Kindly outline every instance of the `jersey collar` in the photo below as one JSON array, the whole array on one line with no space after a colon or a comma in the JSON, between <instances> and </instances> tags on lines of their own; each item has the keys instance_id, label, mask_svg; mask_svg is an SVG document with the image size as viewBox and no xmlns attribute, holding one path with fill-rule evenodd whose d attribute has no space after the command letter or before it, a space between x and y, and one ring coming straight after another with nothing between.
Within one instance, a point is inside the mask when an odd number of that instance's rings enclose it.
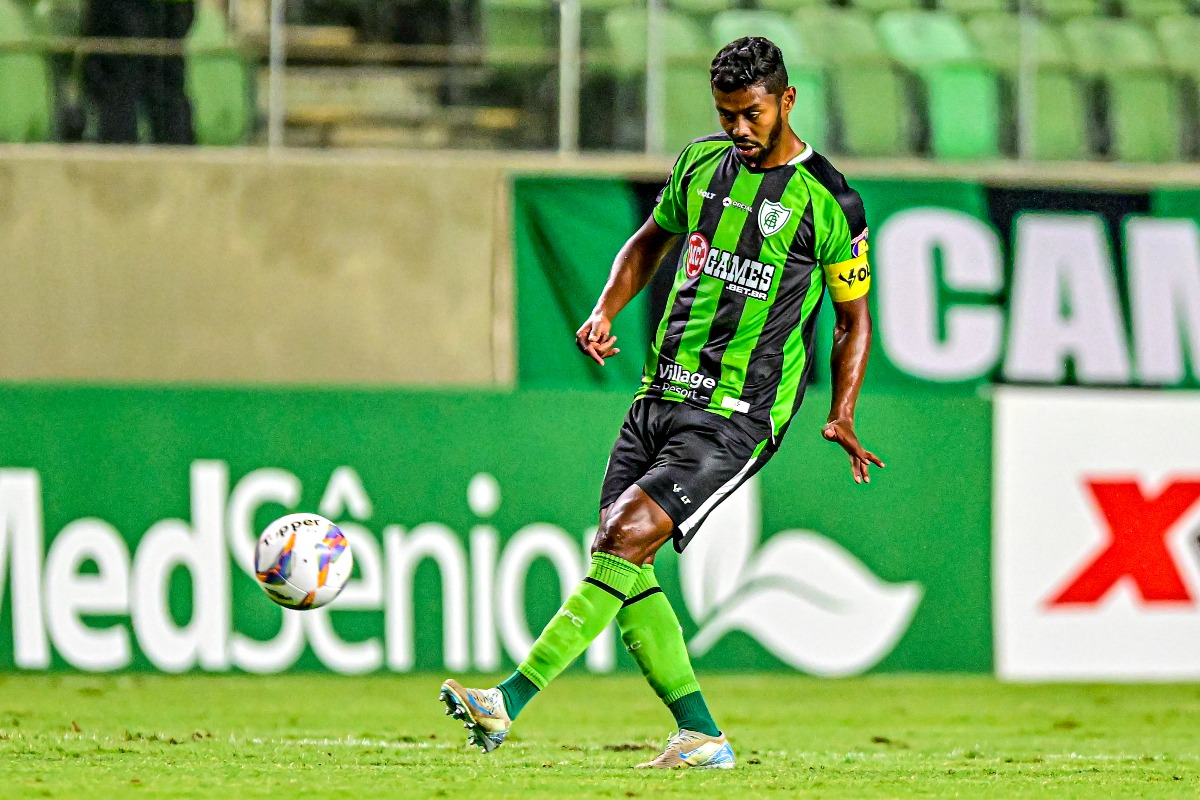
<instances>
[{"instance_id":1,"label":"jersey collar","mask_svg":"<svg viewBox=\"0 0 1200 800\"><path fill-rule=\"evenodd\" d=\"M815 152L810 143L804 142L805 146L797 156L784 164L773 167L766 168L762 167L752 167L745 163L736 152L736 148L731 148L734 157L741 166L743 168L753 173L764 173L790 166L795 166L808 160Z\"/></svg>"},{"instance_id":2,"label":"jersey collar","mask_svg":"<svg viewBox=\"0 0 1200 800\"><path fill-rule=\"evenodd\" d=\"M809 159L813 155L814 151L811 144L805 141L805 146L801 152L794 158L787 163L790 165L795 165L803 162Z\"/></svg>"}]
</instances>

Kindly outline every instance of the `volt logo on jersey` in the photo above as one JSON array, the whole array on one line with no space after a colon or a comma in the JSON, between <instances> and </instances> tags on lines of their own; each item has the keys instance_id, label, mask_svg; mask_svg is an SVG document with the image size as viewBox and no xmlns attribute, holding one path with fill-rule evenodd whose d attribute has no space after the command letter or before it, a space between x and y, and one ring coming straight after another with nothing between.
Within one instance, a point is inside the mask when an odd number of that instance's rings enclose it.
<instances>
[{"instance_id":1,"label":"volt logo on jersey","mask_svg":"<svg viewBox=\"0 0 1200 800\"><path fill-rule=\"evenodd\" d=\"M852 289L856 283L868 280L871 276L871 272L869 264L864 261L856 265L853 260L847 269L838 272L837 279L846 285L846 290Z\"/></svg>"},{"instance_id":2,"label":"volt logo on jersey","mask_svg":"<svg viewBox=\"0 0 1200 800\"><path fill-rule=\"evenodd\" d=\"M783 205L769 201L764 201L759 210L758 219L758 224L763 236L770 236L783 229L791 215L792 211Z\"/></svg>"},{"instance_id":3,"label":"volt logo on jersey","mask_svg":"<svg viewBox=\"0 0 1200 800\"><path fill-rule=\"evenodd\" d=\"M688 278L694 278L698 276L703 268L709 256L710 250L710 245L706 237L697 231L689 235L686 265L686 274Z\"/></svg>"}]
</instances>

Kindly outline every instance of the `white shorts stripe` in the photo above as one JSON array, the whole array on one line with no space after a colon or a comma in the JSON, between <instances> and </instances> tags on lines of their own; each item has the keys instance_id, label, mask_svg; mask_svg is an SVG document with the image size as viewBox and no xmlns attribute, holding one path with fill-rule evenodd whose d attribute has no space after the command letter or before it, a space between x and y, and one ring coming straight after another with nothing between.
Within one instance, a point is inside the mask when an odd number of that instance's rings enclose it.
<instances>
[{"instance_id":1,"label":"white shorts stripe","mask_svg":"<svg viewBox=\"0 0 1200 800\"><path fill-rule=\"evenodd\" d=\"M757 457L751 457L737 474L723 485L690 515L678 524L679 531L686 536L694 526L703 521L707 515L723 498L740 484L750 469L757 462Z\"/></svg>"}]
</instances>

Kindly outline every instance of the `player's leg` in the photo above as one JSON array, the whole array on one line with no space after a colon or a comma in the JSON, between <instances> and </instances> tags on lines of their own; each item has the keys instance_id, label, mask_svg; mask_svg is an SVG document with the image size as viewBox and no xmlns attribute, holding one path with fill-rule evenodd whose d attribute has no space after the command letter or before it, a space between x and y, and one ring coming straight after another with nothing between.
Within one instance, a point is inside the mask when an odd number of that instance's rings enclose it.
<instances>
[{"instance_id":1,"label":"player's leg","mask_svg":"<svg viewBox=\"0 0 1200 800\"><path fill-rule=\"evenodd\" d=\"M641 563L670 537L674 529L674 521L636 485L630 487L617 501L598 532L588 573L544 629L512 676L494 689L467 689L451 680L443 684L441 698L451 715L465 723L473 741L487 753L502 744L512 723L527 702L562 672L614 619L641 573Z\"/></svg>"},{"instance_id":2,"label":"player's leg","mask_svg":"<svg viewBox=\"0 0 1200 800\"><path fill-rule=\"evenodd\" d=\"M499 746L524 706L571 662L613 620L641 572L639 567L646 557L670 537L675 523L633 483L650 465L656 448L653 433L654 423L646 403L639 401L632 406L613 450L605 476L602 503L614 506L599 528L588 574L539 636L526 659L510 677L494 689L465 689L452 680L444 683L440 697L447 706L447 712L464 722L473 740L487 752Z\"/></svg>"},{"instance_id":3,"label":"player's leg","mask_svg":"<svg viewBox=\"0 0 1200 800\"><path fill-rule=\"evenodd\" d=\"M616 618L624 645L634 659L646 680L674 717L677 729L693 731L714 737L719 736L720 731L707 706L694 672L678 618L670 602L659 586L652 562L643 565L638 579Z\"/></svg>"},{"instance_id":4,"label":"player's leg","mask_svg":"<svg viewBox=\"0 0 1200 800\"><path fill-rule=\"evenodd\" d=\"M696 680L676 613L658 585L650 558L617 618L623 641L653 689L673 714L679 731L660 755L640 767L731 767L735 761L732 750L713 719ZM681 551L713 509L765 463L770 454L765 439L769 433L694 409L681 409L676 433L663 448L655 465L638 482L676 521L675 546ZM720 531L710 531L708 535L720 535Z\"/></svg>"}]
</instances>

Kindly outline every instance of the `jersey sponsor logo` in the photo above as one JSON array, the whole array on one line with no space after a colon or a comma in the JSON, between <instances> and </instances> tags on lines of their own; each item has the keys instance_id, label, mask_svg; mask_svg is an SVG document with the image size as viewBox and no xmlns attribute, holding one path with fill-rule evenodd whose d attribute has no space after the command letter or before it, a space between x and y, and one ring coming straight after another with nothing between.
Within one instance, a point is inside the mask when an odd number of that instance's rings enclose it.
<instances>
[{"instance_id":1,"label":"jersey sponsor logo","mask_svg":"<svg viewBox=\"0 0 1200 800\"><path fill-rule=\"evenodd\" d=\"M697 194L704 199L709 200L715 199L716 195L713 193L703 189L698 189Z\"/></svg>"},{"instance_id":2,"label":"jersey sponsor logo","mask_svg":"<svg viewBox=\"0 0 1200 800\"><path fill-rule=\"evenodd\" d=\"M845 284L846 289L851 289L857 283L868 280L871 276L871 272L869 264L865 262L856 267L852 265L848 268L838 273L837 278L841 283Z\"/></svg>"},{"instance_id":3,"label":"jersey sponsor logo","mask_svg":"<svg viewBox=\"0 0 1200 800\"><path fill-rule=\"evenodd\" d=\"M725 197L722 201L723 207L728 208L731 206L741 209L747 212L752 212L752 207L748 205L732 199L731 197Z\"/></svg>"},{"instance_id":4,"label":"jersey sponsor logo","mask_svg":"<svg viewBox=\"0 0 1200 800\"><path fill-rule=\"evenodd\" d=\"M718 248L710 248L702 267L705 274L724 281L727 289L760 300L767 300L777 268L775 265L743 257ZM689 256L689 271L691 263Z\"/></svg>"},{"instance_id":5,"label":"jersey sponsor logo","mask_svg":"<svg viewBox=\"0 0 1200 800\"><path fill-rule=\"evenodd\" d=\"M764 236L770 236L783 229L791 215L792 210L780 204L765 200L759 210L758 223L760 230Z\"/></svg>"},{"instance_id":6,"label":"jersey sponsor logo","mask_svg":"<svg viewBox=\"0 0 1200 800\"><path fill-rule=\"evenodd\" d=\"M699 275L709 257L710 251L710 246L706 237L697 231L689 235L686 265L686 274L688 278L694 278Z\"/></svg>"},{"instance_id":7,"label":"jersey sponsor logo","mask_svg":"<svg viewBox=\"0 0 1200 800\"><path fill-rule=\"evenodd\" d=\"M657 376L672 384L682 384L694 389L702 388L713 389L716 385L715 379L682 367L677 364L660 364L657 371Z\"/></svg>"},{"instance_id":8,"label":"jersey sponsor logo","mask_svg":"<svg viewBox=\"0 0 1200 800\"><path fill-rule=\"evenodd\" d=\"M860 234L852 239L851 246L852 257L856 258L866 254L869 249L867 239L869 232L869 228L865 228Z\"/></svg>"}]
</instances>

